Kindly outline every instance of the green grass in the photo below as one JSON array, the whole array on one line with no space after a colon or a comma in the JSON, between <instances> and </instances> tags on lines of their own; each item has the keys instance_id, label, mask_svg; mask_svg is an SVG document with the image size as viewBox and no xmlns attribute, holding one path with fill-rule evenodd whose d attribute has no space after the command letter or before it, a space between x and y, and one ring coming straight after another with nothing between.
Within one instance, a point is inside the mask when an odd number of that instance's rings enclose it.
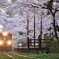
<instances>
[{"instance_id":1,"label":"green grass","mask_svg":"<svg viewBox=\"0 0 59 59\"><path fill-rule=\"evenodd\" d=\"M21 53L21 55L23 55L28 56L33 54L31 53Z\"/></svg>"},{"instance_id":2,"label":"green grass","mask_svg":"<svg viewBox=\"0 0 59 59\"><path fill-rule=\"evenodd\" d=\"M31 58L21 57L23 56L14 55L12 54L13 57L20 59L29 59Z\"/></svg>"},{"instance_id":3,"label":"green grass","mask_svg":"<svg viewBox=\"0 0 59 59\"><path fill-rule=\"evenodd\" d=\"M17 55L16 55L12 53L6 53L12 56L13 57L20 59L32 59L30 58L25 57Z\"/></svg>"},{"instance_id":4,"label":"green grass","mask_svg":"<svg viewBox=\"0 0 59 59\"><path fill-rule=\"evenodd\" d=\"M6 55L1 52L0 53L0 59L33 59L31 58L24 57L22 56L16 55L12 53L6 52L5 53L11 56L12 56L12 57L10 57ZM11 58L13 57L14 57L15 58Z\"/></svg>"},{"instance_id":5,"label":"green grass","mask_svg":"<svg viewBox=\"0 0 59 59\"><path fill-rule=\"evenodd\" d=\"M48 53L50 54L42 53L38 54L26 53L21 53L21 55L24 55L30 57L43 59L57 59L58 58L59 59L59 53ZM13 53L5 52L8 54L12 56L13 57L15 58L13 58L9 57L4 54L0 52L0 59L31 59L33 58L29 58L18 55L16 55ZM14 53L19 54L17 52Z\"/></svg>"},{"instance_id":6,"label":"green grass","mask_svg":"<svg viewBox=\"0 0 59 59\"><path fill-rule=\"evenodd\" d=\"M4 54L0 52L0 59L15 59L10 57L9 57Z\"/></svg>"},{"instance_id":7,"label":"green grass","mask_svg":"<svg viewBox=\"0 0 59 59\"><path fill-rule=\"evenodd\" d=\"M59 53L53 53L45 54L47 53L35 54L25 53L21 53L24 55L28 55L26 56L33 57L43 59L54 59L59 58Z\"/></svg>"}]
</instances>

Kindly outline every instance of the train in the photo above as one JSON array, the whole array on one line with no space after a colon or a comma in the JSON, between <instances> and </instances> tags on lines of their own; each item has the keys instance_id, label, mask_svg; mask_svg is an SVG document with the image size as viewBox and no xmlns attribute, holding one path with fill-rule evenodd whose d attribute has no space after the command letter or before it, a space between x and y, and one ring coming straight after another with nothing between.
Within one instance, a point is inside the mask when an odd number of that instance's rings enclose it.
<instances>
[{"instance_id":1,"label":"train","mask_svg":"<svg viewBox=\"0 0 59 59\"><path fill-rule=\"evenodd\" d=\"M7 51L7 52L12 50L12 43L13 45L12 37L12 33L2 32L4 33L0 33L0 51Z\"/></svg>"}]
</instances>

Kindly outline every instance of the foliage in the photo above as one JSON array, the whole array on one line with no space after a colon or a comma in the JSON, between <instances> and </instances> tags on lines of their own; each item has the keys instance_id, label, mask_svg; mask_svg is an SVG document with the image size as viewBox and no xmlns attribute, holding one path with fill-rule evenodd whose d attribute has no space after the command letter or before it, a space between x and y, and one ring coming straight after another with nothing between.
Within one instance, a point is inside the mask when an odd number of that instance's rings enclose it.
<instances>
[{"instance_id":1,"label":"foliage","mask_svg":"<svg viewBox=\"0 0 59 59\"><path fill-rule=\"evenodd\" d=\"M47 13L48 15L50 10L51 13L52 9L53 0L51 0L46 3L43 4L48 7L46 8L49 10L48 13Z\"/></svg>"},{"instance_id":2,"label":"foliage","mask_svg":"<svg viewBox=\"0 0 59 59\"><path fill-rule=\"evenodd\" d=\"M59 33L59 26L57 25L56 24L56 28Z\"/></svg>"},{"instance_id":3,"label":"foliage","mask_svg":"<svg viewBox=\"0 0 59 59\"><path fill-rule=\"evenodd\" d=\"M12 14L13 12L9 10L10 11L8 11L5 13L9 15L9 17L12 17Z\"/></svg>"},{"instance_id":4,"label":"foliage","mask_svg":"<svg viewBox=\"0 0 59 59\"><path fill-rule=\"evenodd\" d=\"M56 39L55 35L54 35L48 34L50 35L46 35L45 34L44 39L47 39L42 41L44 42L50 42L49 38L50 39ZM42 43L43 48L44 47L50 44L48 43Z\"/></svg>"},{"instance_id":5,"label":"foliage","mask_svg":"<svg viewBox=\"0 0 59 59\"><path fill-rule=\"evenodd\" d=\"M33 53L21 53L21 55L23 55L28 56L32 54Z\"/></svg>"},{"instance_id":6,"label":"foliage","mask_svg":"<svg viewBox=\"0 0 59 59\"><path fill-rule=\"evenodd\" d=\"M26 39L24 38L22 38L22 42L26 42Z\"/></svg>"},{"instance_id":7,"label":"foliage","mask_svg":"<svg viewBox=\"0 0 59 59\"><path fill-rule=\"evenodd\" d=\"M23 39L19 39L19 43L20 43L24 42L25 44L26 40L25 38L21 38Z\"/></svg>"},{"instance_id":8,"label":"foliage","mask_svg":"<svg viewBox=\"0 0 59 59\"><path fill-rule=\"evenodd\" d=\"M50 51L54 53L59 53L59 40L55 40L50 44L49 45Z\"/></svg>"},{"instance_id":9,"label":"foliage","mask_svg":"<svg viewBox=\"0 0 59 59\"><path fill-rule=\"evenodd\" d=\"M52 59L59 58L59 54L57 53L52 53L46 54L46 53L34 54L26 53L24 54L23 52L23 56L24 55L31 57L43 59Z\"/></svg>"},{"instance_id":10,"label":"foliage","mask_svg":"<svg viewBox=\"0 0 59 59\"><path fill-rule=\"evenodd\" d=\"M44 3L44 4L47 8L49 11L47 14L48 16L50 11L51 15L52 13L53 19L53 25L56 38L58 39L57 30L56 31L55 20L55 15L57 11L57 8L55 8L55 12L52 11L53 9L52 5L53 7L53 0L49 0L51 1L48 1L48 3Z\"/></svg>"},{"instance_id":11,"label":"foliage","mask_svg":"<svg viewBox=\"0 0 59 59\"><path fill-rule=\"evenodd\" d=\"M44 36L44 39L52 39L50 38L56 39L55 35L52 35L51 34Z\"/></svg>"},{"instance_id":12,"label":"foliage","mask_svg":"<svg viewBox=\"0 0 59 59\"><path fill-rule=\"evenodd\" d=\"M44 44L47 45L48 45L50 50L50 52L57 53L59 53L59 40L56 40L52 41L52 42L48 44ZM43 38L47 39L47 42L49 42L48 38L49 39L52 39L50 38L56 39L55 35L53 35L49 34L51 35L47 35Z\"/></svg>"}]
</instances>

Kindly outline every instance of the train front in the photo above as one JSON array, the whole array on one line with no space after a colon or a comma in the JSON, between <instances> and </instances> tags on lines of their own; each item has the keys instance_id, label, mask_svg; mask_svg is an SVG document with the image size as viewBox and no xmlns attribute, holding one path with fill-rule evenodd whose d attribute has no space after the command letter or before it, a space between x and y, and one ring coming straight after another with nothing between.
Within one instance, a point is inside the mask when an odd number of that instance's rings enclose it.
<instances>
[{"instance_id":1,"label":"train front","mask_svg":"<svg viewBox=\"0 0 59 59\"><path fill-rule=\"evenodd\" d=\"M12 34L11 33L3 32L5 33L0 33L0 51L11 51L12 49Z\"/></svg>"}]
</instances>

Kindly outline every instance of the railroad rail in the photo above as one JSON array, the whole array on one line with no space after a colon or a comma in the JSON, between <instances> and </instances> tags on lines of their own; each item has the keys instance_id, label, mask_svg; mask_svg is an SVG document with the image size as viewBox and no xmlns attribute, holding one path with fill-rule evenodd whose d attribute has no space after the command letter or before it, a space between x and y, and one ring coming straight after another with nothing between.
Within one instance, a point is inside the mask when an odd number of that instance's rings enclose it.
<instances>
[{"instance_id":1,"label":"railroad rail","mask_svg":"<svg viewBox=\"0 0 59 59\"><path fill-rule=\"evenodd\" d=\"M23 55L18 54L20 53L14 52L1 52L1 54L10 58L11 59L25 59L23 58L28 59L37 59L39 58L30 57ZM5 59L6 59L6 58L5 57Z\"/></svg>"}]
</instances>

